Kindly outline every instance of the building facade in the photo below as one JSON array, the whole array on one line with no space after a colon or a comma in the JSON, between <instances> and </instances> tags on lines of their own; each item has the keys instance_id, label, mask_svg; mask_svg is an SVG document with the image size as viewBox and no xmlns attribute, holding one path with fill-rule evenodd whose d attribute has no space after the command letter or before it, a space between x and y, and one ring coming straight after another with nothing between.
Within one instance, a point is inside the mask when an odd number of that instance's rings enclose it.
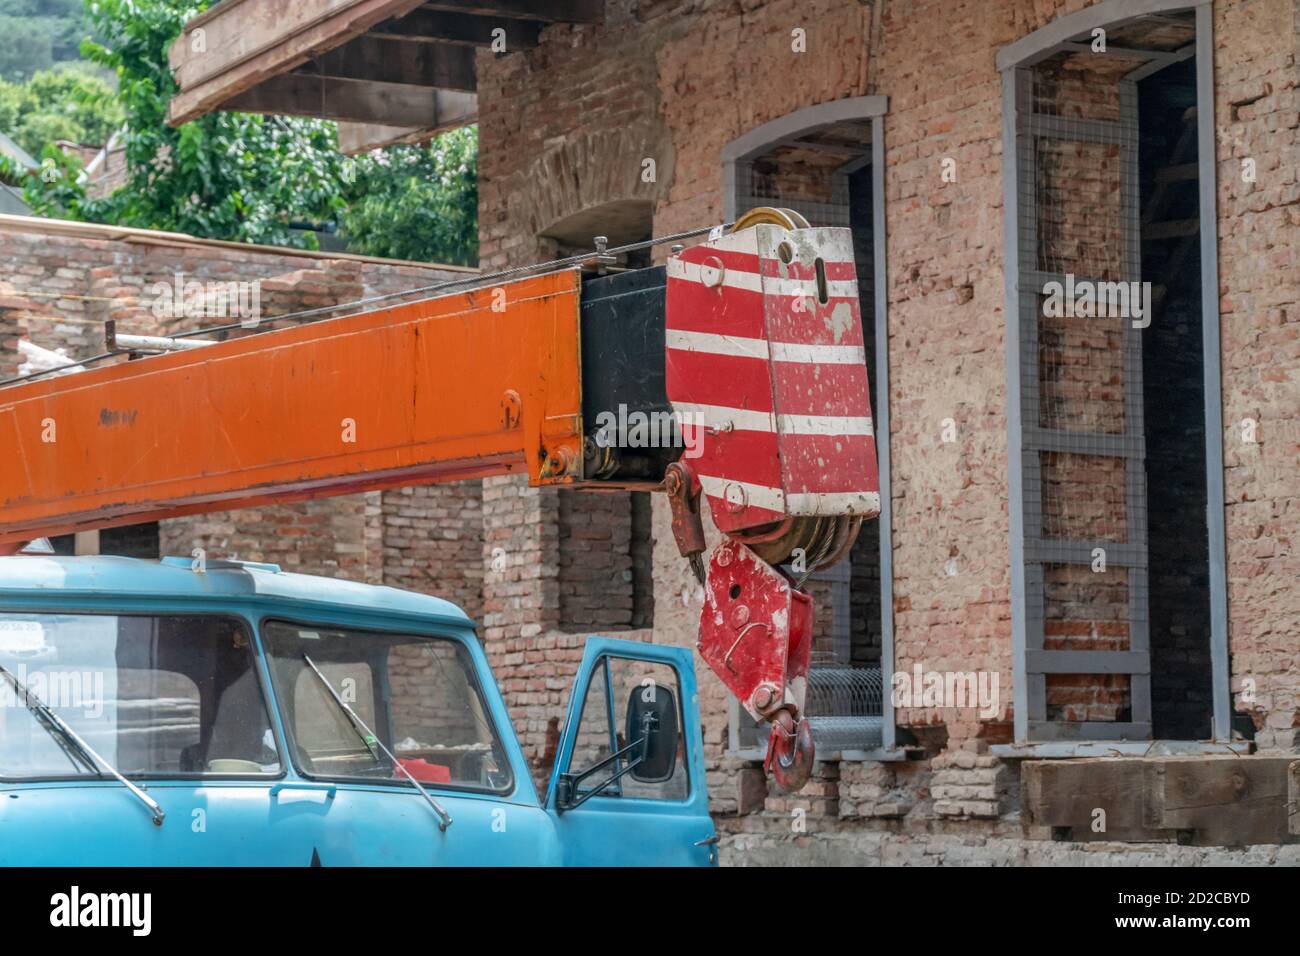
<instances>
[{"instance_id":1,"label":"building facade","mask_svg":"<svg viewBox=\"0 0 1300 956\"><path fill-rule=\"evenodd\" d=\"M551 24L528 49L477 52L481 266L486 272L585 250L599 234L620 245L727 221L754 205L783 206L854 232L876 418L885 513L863 531L846 568L815 576L820 715L846 720L844 736L823 738L814 781L794 797L771 790L759 766L760 733L742 719L718 681L699 667L711 801L728 864L1122 862L1300 862L1297 847L1182 838L1194 828L1138 824L1102 830L1027 803L1026 762L1072 758L1098 764L1176 754L1210 763L1230 753L1283 757L1300 751L1300 561L1292 541L1300 508L1300 185L1299 4L1294 0L874 0L609 0L601 23ZM539 777L548 772L571 681L588 633L691 646L704 595L675 547L663 496L566 492L498 478L164 524L164 551L196 547L441 593L482 619L482 638ZM667 244L630 256L628 266L663 262Z\"/></svg>"}]
</instances>

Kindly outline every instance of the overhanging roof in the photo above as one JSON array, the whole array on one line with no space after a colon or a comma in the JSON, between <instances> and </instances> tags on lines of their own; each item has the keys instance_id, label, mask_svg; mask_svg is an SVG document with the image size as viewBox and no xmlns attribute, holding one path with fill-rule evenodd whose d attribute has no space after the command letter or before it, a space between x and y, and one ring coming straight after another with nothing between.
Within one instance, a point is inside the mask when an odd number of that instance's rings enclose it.
<instances>
[{"instance_id":1,"label":"overhanging roof","mask_svg":"<svg viewBox=\"0 0 1300 956\"><path fill-rule=\"evenodd\" d=\"M168 122L174 126L219 110L320 117L339 121L340 148L351 153L395 142L415 142L477 119L475 47L495 48L507 54L536 45L540 31L550 24L601 22L604 0L292 0L225 0L188 22L168 54L180 90L169 103Z\"/></svg>"}]
</instances>

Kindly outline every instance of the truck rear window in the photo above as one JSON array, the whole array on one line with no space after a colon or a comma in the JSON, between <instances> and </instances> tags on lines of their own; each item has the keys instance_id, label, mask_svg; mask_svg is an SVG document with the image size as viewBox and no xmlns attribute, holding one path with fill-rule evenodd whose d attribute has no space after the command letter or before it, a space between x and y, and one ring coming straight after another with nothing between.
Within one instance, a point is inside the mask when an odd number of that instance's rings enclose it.
<instances>
[{"instance_id":1,"label":"truck rear window","mask_svg":"<svg viewBox=\"0 0 1300 956\"><path fill-rule=\"evenodd\" d=\"M512 787L511 771L480 691L472 660L461 643L448 639L270 622L262 626L263 641L296 766L307 776L331 779L354 779L410 786L405 776L337 701L308 662L313 663L335 693L423 786L506 792Z\"/></svg>"},{"instance_id":2,"label":"truck rear window","mask_svg":"<svg viewBox=\"0 0 1300 956\"><path fill-rule=\"evenodd\" d=\"M0 779L34 779L100 776L101 766L39 711L44 704L102 759L128 777L279 775L281 766L262 689L257 678L249 633L240 622L226 617L193 615L127 616L84 614L21 614L0 612Z\"/></svg>"}]
</instances>

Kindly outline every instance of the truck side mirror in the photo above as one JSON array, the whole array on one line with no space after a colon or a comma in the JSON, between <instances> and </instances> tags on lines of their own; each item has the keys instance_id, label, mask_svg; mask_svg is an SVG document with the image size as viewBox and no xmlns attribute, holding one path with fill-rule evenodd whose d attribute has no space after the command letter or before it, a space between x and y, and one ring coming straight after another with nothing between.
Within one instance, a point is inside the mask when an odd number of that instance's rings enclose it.
<instances>
[{"instance_id":1,"label":"truck side mirror","mask_svg":"<svg viewBox=\"0 0 1300 956\"><path fill-rule=\"evenodd\" d=\"M675 770L680 734L678 712L674 695L670 689L654 684L633 688L628 702L625 740L630 744L642 740L641 759L636 761L637 751L630 753L633 762L629 775L636 781L650 783L662 782L671 778Z\"/></svg>"}]
</instances>

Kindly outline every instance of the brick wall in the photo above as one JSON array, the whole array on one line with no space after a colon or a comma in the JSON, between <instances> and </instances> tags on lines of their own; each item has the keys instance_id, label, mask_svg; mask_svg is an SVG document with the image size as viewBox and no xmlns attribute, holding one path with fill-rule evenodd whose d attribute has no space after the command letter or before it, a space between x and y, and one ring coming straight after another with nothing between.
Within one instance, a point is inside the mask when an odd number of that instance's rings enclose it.
<instances>
[{"instance_id":1,"label":"brick wall","mask_svg":"<svg viewBox=\"0 0 1300 956\"><path fill-rule=\"evenodd\" d=\"M1300 683L1297 679L1297 637L1300 633L1300 554L1295 541L1300 509L1296 449L1300 441L1300 262L1300 195L1296 159L1300 151L1300 95L1297 91L1297 50L1300 46L1300 8L1284 0L1261 3L1218 3L1215 13L1219 274L1221 295L1229 628L1235 706L1252 717L1259 747L1286 751L1300 747ZM1256 182L1243 181L1243 160L1254 159Z\"/></svg>"},{"instance_id":2,"label":"brick wall","mask_svg":"<svg viewBox=\"0 0 1300 956\"><path fill-rule=\"evenodd\" d=\"M849 2L612 2L604 26L551 28L536 51L480 61L484 262L511 264L545 253L545 224L621 196L653 199L655 235L717 222L724 206L720 151L732 139L799 108L864 93L884 93L889 287L895 648L898 670L994 671L1002 689L1002 710L993 720L950 708L903 708L896 716L928 758L908 765L824 767L804 802L827 831L885 816L918 825L937 818L993 818L1016 809L1016 766L990 756L988 746L1010 739L1012 674L1009 597L1002 223L1002 84L993 62L999 48L1089 3L1085 0L919 0L883 6L878 42L867 53L873 6ZM1300 412L1295 402L1297 181L1296 8L1289 0L1220 0L1215 4L1217 125L1229 140L1220 144L1220 268L1223 286L1231 637L1237 705L1251 714L1263 745L1295 747L1299 722L1293 647L1300 625L1291 534L1296 509L1295 448ZM561 598L548 578L533 592L519 586L528 574L547 575L560 509L528 507L543 527L499 529L500 538L522 544L486 630L511 694L528 712L521 721L540 746L562 696L541 689L571 671L577 647L555 635ZM1114 151L1066 147L1042 161L1078 199L1067 230L1045 222L1043 254L1053 268L1070 262L1104 278L1115 257ZM1053 334L1063 360L1059 377L1040 384L1058 425L1114 429L1117 400L1110 334L1061 324ZM802 804L757 793L751 768L725 754L727 702L715 679L705 674L701 690L711 797L718 817L740 833L788 832L789 810ZM1107 647L1127 644L1125 576L1061 567L1049 568L1049 645ZM1113 486L1112 461L1059 455L1045 461L1047 519L1075 532L1125 533L1125 501L1098 491ZM700 597L672 542L665 504L655 500L655 641L692 643ZM1115 118L1115 78L1048 64L1035 87L1040 110L1067 116ZM1126 707L1126 678L1057 679L1051 704L1059 716L1116 718ZM1235 175L1242 156L1256 157L1261 181L1247 186ZM1260 422L1256 443L1231 442L1244 417ZM638 179L643 156L659 159L654 189ZM537 189L540 172L563 170L558 192ZM1167 652L1177 657L1179 622L1164 622ZM794 28L805 30L808 54L791 51ZM755 859L765 838L733 845ZM854 580L857 605L874 581ZM956 423L956 442L940 437L947 419ZM768 812L730 819L735 810L765 807ZM527 660L528 648L546 651L543 664ZM593 70L605 79L600 94L591 91ZM940 178L949 159L957 181Z\"/></svg>"}]
</instances>

